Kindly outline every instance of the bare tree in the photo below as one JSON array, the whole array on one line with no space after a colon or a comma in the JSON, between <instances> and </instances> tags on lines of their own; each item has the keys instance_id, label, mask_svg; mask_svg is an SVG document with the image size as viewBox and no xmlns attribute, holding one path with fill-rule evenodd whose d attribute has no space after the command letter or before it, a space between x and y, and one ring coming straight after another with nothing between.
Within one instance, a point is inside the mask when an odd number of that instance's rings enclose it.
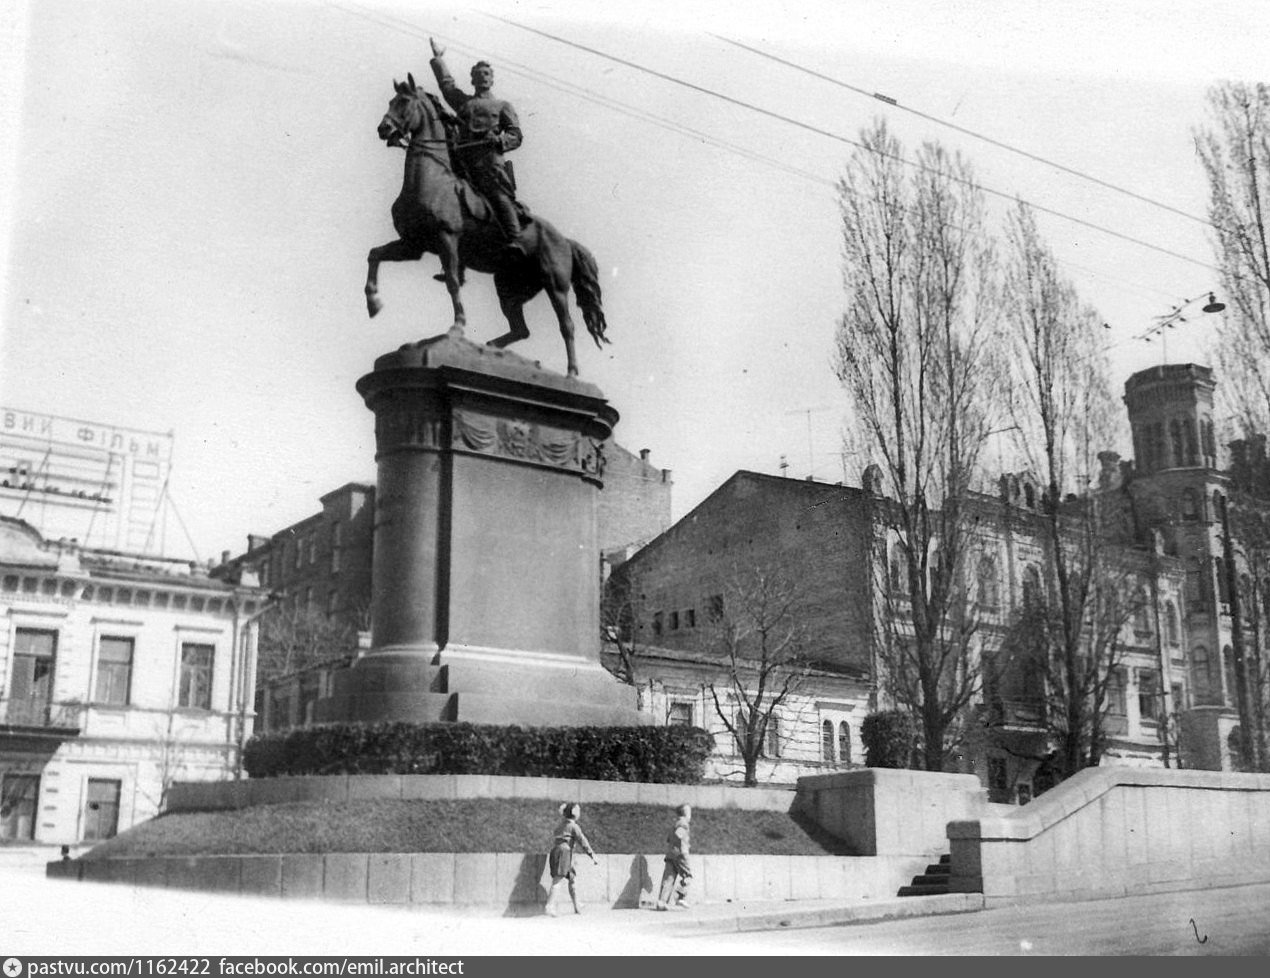
<instances>
[{"instance_id":1,"label":"bare tree","mask_svg":"<svg viewBox=\"0 0 1270 978\"><path fill-rule=\"evenodd\" d=\"M1072 285L1060 277L1054 257L1042 240L1031 210L1020 202L1009 218L1005 286L1005 338L1014 366L1008 402L1020 452L1043 487L1037 533L1043 547L1045 569L1032 594L1026 596L1016 635L1027 638L1019 652L1028 666L1042 671L1048 703L1047 724L1057 742L1056 765L1062 778L1098 761L1103 749L1107 692L1116 677L1120 654L1118 636L1133 602L1127 601L1123 544L1115 542L1124 517L1119 498L1092 492L1091 474L1098 470L1097 453L1114 442L1118 418L1105 355L1099 346L1100 317L1080 302Z\"/></svg>"},{"instance_id":2,"label":"bare tree","mask_svg":"<svg viewBox=\"0 0 1270 978\"><path fill-rule=\"evenodd\" d=\"M612 672L623 682L633 685L636 681L636 666L642 644L640 640L640 624L643 619L643 603L638 582L633 580L626 566L621 565L614 568L608 579L603 583L601 598L601 639L604 647L616 653L616 665Z\"/></svg>"},{"instance_id":3,"label":"bare tree","mask_svg":"<svg viewBox=\"0 0 1270 978\"><path fill-rule=\"evenodd\" d=\"M258 645L258 682L265 682L308 667L355 655L357 646L356 630L345 621L328 617L312 608L275 606L262 617Z\"/></svg>"},{"instance_id":4,"label":"bare tree","mask_svg":"<svg viewBox=\"0 0 1270 978\"><path fill-rule=\"evenodd\" d=\"M1199 130L1195 136L1196 149L1210 188L1209 219L1214 230L1221 285L1228 308L1218 333L1218 361L1223 377L1218 394L1247 436L1270 431L1270 228L1270 86L1226 82L1211 88L1207 98L1214 128Z\"/></svg>"},{"instance_id":5,"label":"bare tree","mask_svg":"<svg viewBox=\"0 0 1270 978\"><path fill-rule=\"evenodd\" d=\"M956 742L960 719L979 686L972 646L976 622L962 581L973 525L966 508L982 450L991 429L990 394L998 368L990 341L997 312L993 248L983 232L983 199L968 162L934 144L923 145L911 172L902 164L903 149L881 121L860 135L861 142L837 188L842 219L846 308L837 329L835 369L851 400L867 456L879 466L886 504L880 508L886 548L894 554L890 586L878 589L887 604L878 618L883 633L879 654L884 673L879 679L897 703L916 712L922 726L925 768L940 771Z\"/></svg>"},{"instance_id":6,"label":"bare tree","mask_svg":"<svg viewBox=\"0 0 1270 978\"><path fill-rule=\"evenodd\" d=\"M705 648L720 658L722 678L706 684L718 718L733 739L744 764L744 784L757 785L757 764L780 734L778 721L791 694L802 684L811 666L806 608L793 574L782 568L759 566L733 572L723 585L722 606L711 609L711 621L707 622Z\"/></svg>"}]
</instances>

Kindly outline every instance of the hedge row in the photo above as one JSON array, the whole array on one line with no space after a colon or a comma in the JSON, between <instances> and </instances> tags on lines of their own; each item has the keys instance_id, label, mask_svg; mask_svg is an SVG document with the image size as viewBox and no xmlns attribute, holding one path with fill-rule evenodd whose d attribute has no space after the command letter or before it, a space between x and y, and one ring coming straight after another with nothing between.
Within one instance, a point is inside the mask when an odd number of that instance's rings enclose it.
<instances>
[{"instance_id":1,"label":"hedge row","mask_svg":"<svg viewBox=\"0 0 1270 978\"><path fill-rule=\"evenodd\" d=\"M696 727L526 727L445 723L417 724L397 722L374 724L331 724L251 737L244 749L243 763L250 777L363 774L472 774L551 777L593 780L689 784L701 782L706 760L714 748L713 735Z\"/></svg>"},{"instance_id":2,"label":"hedge row","mask_svg":"<svg viewBox=\"0 0 1270 978\"><path fill-rule=\"evenodd\" d=\"M870 714L864 718L861 728L861 738L865 748L865 762L868 767L881 768L905 768L914 767L914 754L920 743L920 735L915 721L911 714L896 709Z\"/></svg>"}]
</instances>

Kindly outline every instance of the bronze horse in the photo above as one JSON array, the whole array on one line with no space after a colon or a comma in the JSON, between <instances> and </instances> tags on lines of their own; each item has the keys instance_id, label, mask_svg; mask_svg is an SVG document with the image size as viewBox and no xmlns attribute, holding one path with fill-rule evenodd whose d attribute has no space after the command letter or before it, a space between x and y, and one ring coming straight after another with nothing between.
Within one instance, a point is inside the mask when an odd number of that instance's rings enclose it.
<instances>
[{"instance_id":1,"label":"bronze horse","mask_svg":"<svg viewBox=\"0 0 1270 978\"><path fill-rule=\"evenodd\" d=\"M419 260L426 251L439 255L446 285L454 308L453 330L461 332L466 322L460 294L462 269L468 268L493 274L500 305L510 330L487 344L501 348L530 336L522 306L544 289L555 311L566 347L568 375L577 376L573 325L568 306L568 292L571 284L589 333L599 347L608 341L596 261L585 247L563 236L552 224L535 215L521 231L525 257L506 256L504 238L483 197L454 171L443 111L437 98L417 88L412 75L403 83L394 81L395 94L376 132L391 147L406 146L404 184L390 211L399 239L369 251L365 293L371 318L382 308L377 285L378 265L385 261Z\"/></svg>"}]
</instances>

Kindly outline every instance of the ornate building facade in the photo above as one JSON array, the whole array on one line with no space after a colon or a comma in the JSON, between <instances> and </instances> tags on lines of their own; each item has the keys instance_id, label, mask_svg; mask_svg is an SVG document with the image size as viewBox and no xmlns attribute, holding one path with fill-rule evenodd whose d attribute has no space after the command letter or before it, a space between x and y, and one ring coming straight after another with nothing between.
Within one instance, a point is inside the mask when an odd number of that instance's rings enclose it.
<instances>
[{"instance_id":1,"label":"ornate building facade","mask_svg":"<svg viewBox=\"0 0 1270 978\"><path fill-rule=\"evenodd\" d=\"M0 516L0 791L0 840L66 844L101 840L160 812L167 788L176 780L224 780L237 776L242 745L252 732L257 620L268 595L247 576L235 585L210 578L203 567L182 561L47 541L25 522Z\"/></svg>"}]
</instances>

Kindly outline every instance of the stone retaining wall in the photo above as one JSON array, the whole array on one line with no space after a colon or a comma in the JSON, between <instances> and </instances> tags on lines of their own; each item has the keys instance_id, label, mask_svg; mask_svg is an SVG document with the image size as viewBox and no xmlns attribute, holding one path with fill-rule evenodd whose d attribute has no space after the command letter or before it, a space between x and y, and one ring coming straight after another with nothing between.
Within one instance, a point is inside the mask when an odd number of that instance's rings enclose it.
<instances>
[{"instance_id":1,"label":"stone retaining wall","mask_svg":"<svg viewBox=\"0 0 1270 978\"><path fill-rule=\"evenodd\" d=\"M368 799L530 798L560 801L634 803L672 807L685 803L704 809L732 809L790 812L796 795L794 789L744 788L720 785L684 785L479 775L351 775L267 778L219 782L181 782L170 787L164 812L224 810L301 801L346 801Z\"/></svg>"},{"instance_id":2,"label":"stone retaining wall","mask_svg":"<svg viewBox=\"0 0 1270 978\"><path fill-rule=\"evenodd\" d=\"M1086 769L1008 816L955 821L949 823L953 892L983 892L987 905L1052 900L1091 899L1145 893L1270 881L1270 775L1113 767Z\"/></svg>"},{"instance_id":3,"label":"stone retaining wall","mask_svg":"<svg viewBox=\"0 0 1270 978\"><path fill-rule=\"evenodd\" d=\"M410 905L445 904L506 906L509 911L526 910L544 902L549 883L544 854L498 853L330 853L315 854L89 859L48 863L47 876L56 878L355 903ZM894 897L898 886L923 869L926 858L721 855L695 855L690 899L700 903L828 899L882 899ZM582 903L633 908L654 899L664 865L660 855L604 854L594 866L584 857L577 860L577 885Z\"/></svg>"},{"instance_id":4,"label":"stone retaining wall","mask_svg":"<svg viewBox=\"0 0 1270 978\"><path fill-rule=\"evenodd\" d=\"M948 774L911 770L873 768L800 778L797 790L797 805L827 831L851 844L853 850L864 855L910 855L948 852L947 826L950 821L989 814L993 807L988 804L986 791L974 775Z\"/></svg>"}]
</instances>

